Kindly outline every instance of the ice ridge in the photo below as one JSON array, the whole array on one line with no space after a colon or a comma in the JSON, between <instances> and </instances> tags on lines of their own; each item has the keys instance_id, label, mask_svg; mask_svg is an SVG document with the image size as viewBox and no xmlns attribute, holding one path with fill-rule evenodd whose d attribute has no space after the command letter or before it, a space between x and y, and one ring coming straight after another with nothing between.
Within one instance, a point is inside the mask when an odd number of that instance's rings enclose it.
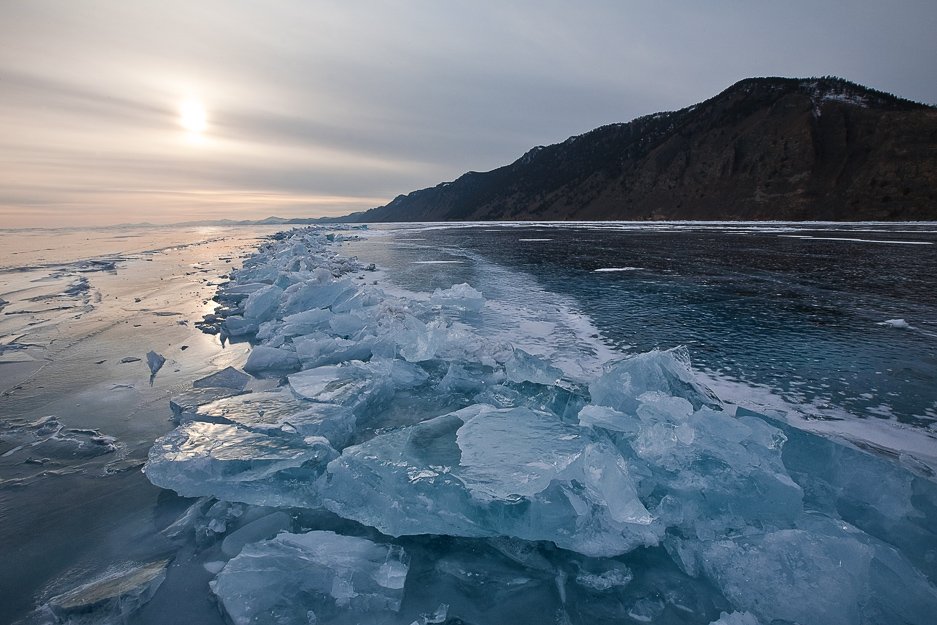
<instances>
[{"instance_id":1,"label":"ice ridge","mask_svg":"<svg viewBox=\"0 0 937 625\"><path fill-rule=\"evenodd\" d=\"M536 622L545 610L552 622L823 623L926 623L937 610L937 485L886 460L746 411L731 414L694 374L685 348L627 355L575 375L545 355L533 354L486 331L492 316L511 319L509 304L486 300L483 285L458 284L426 294L381 288L367 267L336 252L343 236L319 227L283 232L261 247L219 292L220 309L201 324L226 339L250 338L253 346L244 368L252 376L281 381L276 389L245 394L246 378L236 369L198 381L199 389L173 405L178 427L155 443L143 471L154 484L207 502L179 522L182 529L206 516L205 536L241 531L210 569L219 571L210 588L233 623L452 622ZM231 516L240 505L264 522Z\"/></svg>"}]
</instances>

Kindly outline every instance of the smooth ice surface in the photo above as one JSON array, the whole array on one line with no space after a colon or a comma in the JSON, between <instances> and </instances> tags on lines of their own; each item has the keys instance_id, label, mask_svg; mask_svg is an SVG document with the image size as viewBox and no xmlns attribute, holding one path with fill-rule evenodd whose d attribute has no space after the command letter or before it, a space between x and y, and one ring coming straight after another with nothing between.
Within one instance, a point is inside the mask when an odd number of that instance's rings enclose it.
<instances>
[{"instance_id":1,"label":"smooth ice surface","mask_svg":"<svg viewBox=\"0 0 937 625\"><path fill-rule=\"evenodd\" d=\"M230 561L211 584L212 591L218 598L226 614L235 625L334 622L376 622L400 609L409 566L407 554L400 547L375 543L362 538L340 535L326 531L313 531L303 534L281 533L275 538L245 546L238 556Z\"/></svg>"}]
</instances>

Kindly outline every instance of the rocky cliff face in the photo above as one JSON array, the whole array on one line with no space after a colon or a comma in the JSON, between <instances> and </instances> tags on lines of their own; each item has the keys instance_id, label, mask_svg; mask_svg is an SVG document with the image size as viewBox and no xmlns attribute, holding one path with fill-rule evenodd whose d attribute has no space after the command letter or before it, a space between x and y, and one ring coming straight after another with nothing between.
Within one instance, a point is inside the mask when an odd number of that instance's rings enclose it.
<instances>
[{"instance_id":1,"label":"rocky cliff face","mask_svg":"<svg viewBox=\"0 0 937 625\"><path fill-rule=\"evenodd\" d=\"M352 216L357 221L534 220L662 220L666 219L801 220L910 220L937 219L937 108L911 102L835 78L811 79L755 78L741 81L708 101L675 112L661 113L599 128L556 145L534 148L510 165L485 173L469 172L453 182L399 196L387 205Z\"/></svg>"}]
</instances>

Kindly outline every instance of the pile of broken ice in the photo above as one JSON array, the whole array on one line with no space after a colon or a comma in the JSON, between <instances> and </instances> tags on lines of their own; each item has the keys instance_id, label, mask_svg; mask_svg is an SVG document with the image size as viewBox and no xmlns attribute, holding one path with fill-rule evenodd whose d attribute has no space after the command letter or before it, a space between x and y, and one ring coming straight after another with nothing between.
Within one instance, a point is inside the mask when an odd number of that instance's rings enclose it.
<instances>
[{"instance_id":1,"label":"pile of broken ice","mask_svg":"<svg viewBox=\"0 0 937 625\"><path fill-rule=\"evenodd\" d=\"M154 484L200 500L172 531L200 541L224 540L211 589L233 623L590 623L613 622L710 623L929 623L937 609L937 484L893 462L746 411L729 414L717 398L694 378L685 350L657 351L609 362L593 376L577 375L489 335L483 294L465 283L431 293L386 293L356 261L336 254L332 233L305 228L280 235L247 261L218 296L224 307L212 319L224 337L251 337L255 344L243 369L254 376L284 380L276 390L243 393L248 377L231 369L199 383L189 396L173 399L177 428L154 444L144 471Z\"/></svg>"}]
</instances>

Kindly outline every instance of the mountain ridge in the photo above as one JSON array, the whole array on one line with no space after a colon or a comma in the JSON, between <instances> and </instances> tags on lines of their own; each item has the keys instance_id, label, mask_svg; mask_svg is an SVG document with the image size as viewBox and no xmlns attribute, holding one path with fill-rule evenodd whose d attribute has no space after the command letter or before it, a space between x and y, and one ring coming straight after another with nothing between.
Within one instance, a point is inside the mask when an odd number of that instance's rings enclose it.
<instances>
[{"instance_id":1,"label":"mountain ridge","mask_svg":"<svg viewBox=\"0 0 937 625\"><path fill-rule=\"evenodd\" d=\"M674 111L641 116L629 122L609 124L549 146L536 146L508 165L486 172L468 172L455 180L399 196L386 205L339 219L351 222L497 220L615 220L726 219L753 220L937 220L937 109L838 78L766 78L743 79L708 100Z\"/></svg>"}]
</instances>

